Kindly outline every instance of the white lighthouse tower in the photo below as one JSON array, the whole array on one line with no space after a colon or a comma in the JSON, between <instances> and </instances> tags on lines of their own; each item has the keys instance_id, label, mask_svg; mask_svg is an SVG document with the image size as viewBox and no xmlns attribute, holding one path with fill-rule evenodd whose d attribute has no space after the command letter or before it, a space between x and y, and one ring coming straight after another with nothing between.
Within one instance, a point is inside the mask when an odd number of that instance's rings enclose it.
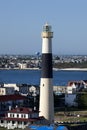
<instances>
[{"instance_id":1,"label":"white lighthouse tower","mask_svg":"<svg viewBox=\"0 0 87 130\"><path fill-rule=\"evenodd\" d=\"M43 27L42 36L42 69L41 74L40 89L40 104L39 108L40 114L38 115L43 116L44 116L44 117L49 123L53 123L54 119L54 105L53 101L54 103L53 98L53 85L52 81L53 77L52 66L52 44L53 32L51 30L51 26L47 24L46 23Z\"/></svg>"}]
</instances>

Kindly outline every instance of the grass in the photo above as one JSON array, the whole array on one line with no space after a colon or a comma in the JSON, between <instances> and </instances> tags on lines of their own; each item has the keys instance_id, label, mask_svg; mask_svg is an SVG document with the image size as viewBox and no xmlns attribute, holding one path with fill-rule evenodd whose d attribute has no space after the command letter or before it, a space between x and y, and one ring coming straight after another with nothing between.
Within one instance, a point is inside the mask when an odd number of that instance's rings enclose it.
<instances>
[{"instance_id":1,"label":"grass","mask_svg":"<svg viewBox=\"0 0 87 130\"><path fill-rule=\"evenodd\" d=\"M0 130L6 130L8 129L4 128L0 127Z\"/></svg>"},{"instance_id":2,"label":"grass","mask_svg":"<svg viewBox=\"0 0 87 130\"><path fill-rule=\"evenodd\" d=\"M55 120L58 121L63 121L61 122L70 121L74 121L72 122L78 121L82 122L87 121L87 111L70 111L66 112L56 112L55 115ZM78 115L79 115L79 116L78 117Z\"/></svg>"}]
</instances>

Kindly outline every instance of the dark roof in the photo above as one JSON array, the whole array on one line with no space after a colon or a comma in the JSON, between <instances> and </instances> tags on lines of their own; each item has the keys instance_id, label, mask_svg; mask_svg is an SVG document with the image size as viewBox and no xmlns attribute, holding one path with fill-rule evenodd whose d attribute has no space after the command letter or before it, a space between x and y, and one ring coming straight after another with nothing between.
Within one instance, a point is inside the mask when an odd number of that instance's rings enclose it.
<instances>
[{"instance_id":1,"label":"dark roof","mask_svg":"<svg viewBox=\"0 0 87 130\"><path fill-rule=\"evenodd\" d=\"M82 80L86 83L87 83L87 80Z\"/></svg>"},{"instance_id":2,"label":"dark roof","mask_svg":"<svg viewBox=\"0 0 87 130\"><path fill-rule=\"evenodd\" d=\"M17 100L22 100L26 99L26 96L24 96L17 94L13 94L15 95L4 95L0 96L0 102L10 101Z\"/></svg>"},{"instance_id":3,"label":"dark roof","mask_svg":"<svg viewBox=\"0 0 87 130\"><path fill-rule=\"evenodd\" d=\"M18 107L16 108L15 108L11 110L8 111L8 113L22 113L26 114L31 113L40 112L38 111L33 110L30 108L22 107Z\"/></svg>"},{"instance_id":4,"label":"dark roof","mask_svg":"<svg viewBox=\"0 0 87 130\"><path fill-rule=\"evenodd\" d=\"M70 81L68 82L68 86L72 86L74 84L80 86L78 85L83 84L83 83L82 79L81 81Z\"/></svg>"}]
</instances>

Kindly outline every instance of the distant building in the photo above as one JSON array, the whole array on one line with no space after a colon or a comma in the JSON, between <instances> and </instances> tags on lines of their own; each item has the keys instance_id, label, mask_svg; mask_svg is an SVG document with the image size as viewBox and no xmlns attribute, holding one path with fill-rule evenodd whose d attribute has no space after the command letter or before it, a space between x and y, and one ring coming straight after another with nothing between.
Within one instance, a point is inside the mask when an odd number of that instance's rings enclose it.
<instances>
[{"instance_id":1,"label":"distant building","mask_svg":"<svg viewBox=\"0 0 87 130\"><path fill-rule=\"evenodd\" d=\"M19 69L26 69L27 68L27 64L25 63L18 63Z\"/></svg>"},{"instance_id":2,"label":"distant building","mask_svg":"<svg viewBox=\"0 0 87 130\"><path fill-rule=\"evenodd\" d=\"M40 91L40 87L36 85L31 85L29 88L29 93L32 93L32 97L33 96L39 95Z\"/></svg>"},{"instance_id":3,"label":"distant building","mask_svg":"<svg viewBox=\"0 0 87 130\"><path fill-rule=\"evenodd\" d=\"M3 87L8 87L9 88L13 87L15 89L13 90L19 91L19 87L14 83L15 84L5 84L4 82Z\"/></svg>"},{"instance_id":4,"label":"distant building","mask_svg":"<svg viewBox=\"0 0 87 130\"><path fill-rule=\"evenodd\" d=\"M56 95L64 94L66 90L66 87L64 86L53 86L53 91L55 94Z\"/></svg>"},{"instance_id":5,"label":"distant building","mask_svg":"<svg viewBox=\"0 0 87 130\"><path fill-rule=\"evenodd\" d=\"M76 86L74 82L69 82L67 87L66 88L66 93L68 94L72 94L76 92Z\"/></svg>"},{"instance_id":6,"label":"distant building","mask_svg":"<svg viewBox=\"0 0 87 130\"><path fill-rule=\"evenodd\" d=\"M18 85L20 94L25 94L26 95L31 94L32 96L40 94L39 93L39 89L40 89L38 85L34 85L24 84L18 84L17 87Z\"/></svg>"},{"instance_id":7,"label":"distant building","mask_svg":"<svg viewBox=\"0 0 87 130\"><path fill-rule=\"evenodd\" d=\"M9 95L14 94L14 88L12 87L7 88L9 87L0 87L0 95Z\"/></svg>"},{"instance_id":8,"label":"distant building","mask_svg":"<svg viewBox=\"0 0 87 130\"><path fill-rule=\"evenodd\" d=\"M23 94L28 95L29 91L29 87L32 85L24 84L19 84L16 86L18 86L20 94Z\"/></svg>"},{"instance_id":9,"label":"distant building","mask_svg":"<svg viewBox=\"0 0 87 130\"><path fill-rule=\"evenodd\" d=\"M67 88L66 86L65 100L65 105L70 106L78 106L77 102L76 101L77 92L81 91L84 87L84 83L85 85L84 81L70 81L68 84Z\"/></svg>"}]
</instances>

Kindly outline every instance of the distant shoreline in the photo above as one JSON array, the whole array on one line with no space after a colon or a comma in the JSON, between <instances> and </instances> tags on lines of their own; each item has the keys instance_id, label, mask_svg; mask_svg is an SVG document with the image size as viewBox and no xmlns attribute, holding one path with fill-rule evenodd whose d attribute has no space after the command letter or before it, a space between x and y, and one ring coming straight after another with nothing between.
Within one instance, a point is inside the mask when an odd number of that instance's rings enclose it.
<instances>
[{"instance_id":1,"label":"distant shoreline","mask_svg":"<svg viewBox=\"0 0 87 130\"><path fill-rule=\"evenodd\" d=\"M38 68L25 68L21 69L17 68L0 68L0 70L41 70Z\"/></svg>"},{"instance_id":2,"label":"distant shoreline","mask_svg":"<svg viewBox=\"0 0 87 130\"><path fill-rule=\"evenodd\" d=\"M57 69L55 68L53 69L57 71L58 70L71 71L87 71L87 68L67 68Z\"/></svg>"},{"instance_id":3,"label":"distant shoreline","mask_svg":"<svg viewBox=\"0 0 87 130\"><path fill-rule=\"evenodd\" d=\"M87 71L87 68L60 68L62 69L57 68L53 68L54 71L58 71L62 70L67 71ZM42 70L39 68L25 68L21 69L17 68L0 68L0 70Z\"/></svg>"}]
</instances>

